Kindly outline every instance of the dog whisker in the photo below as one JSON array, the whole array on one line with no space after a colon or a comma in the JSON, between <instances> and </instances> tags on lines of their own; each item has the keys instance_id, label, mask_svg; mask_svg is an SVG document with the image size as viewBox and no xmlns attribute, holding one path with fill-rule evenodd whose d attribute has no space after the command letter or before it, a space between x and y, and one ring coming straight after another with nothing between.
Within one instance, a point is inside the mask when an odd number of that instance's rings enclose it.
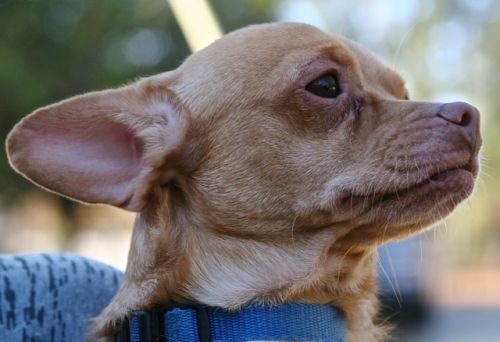
<instances>
[{"instance_id":1,"label":"dog whisker","mask_svg":"<svg viewBox=\"0 0 500 342\"><path fill-rule=\"evenodd\" d=\"M393 292L395 298L397 302L399 307L402 308L402 305L401 300L397 292L392 280L390 278L383 265L379 259L378 264L390 286Z\"/></svg>"}]
</instances>

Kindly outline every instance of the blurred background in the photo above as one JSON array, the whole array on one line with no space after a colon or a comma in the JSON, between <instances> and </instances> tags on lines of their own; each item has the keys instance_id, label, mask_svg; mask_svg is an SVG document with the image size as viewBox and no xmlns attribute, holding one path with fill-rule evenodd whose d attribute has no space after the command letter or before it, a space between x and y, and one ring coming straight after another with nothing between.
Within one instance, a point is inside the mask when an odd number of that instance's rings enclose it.
<instances>
[{"instance_id":1,"label":"blurred background","mask_svg":"<svg viewBox=\"0 0 500 342\"><path fill-rule=\"evenodd\" d=\"M474 195L438 227L416 238L382 247L380 269L381 292L389 321L402 322L396 336L400 341L500 341L500 119L500 2L493 0L408 0L404 1L362 0L339 1L261 0L211 0L209 5L223 33L254 23L273 21L297 21L309 23L329 32L342 34L372 49L388 64L400 71L407 81L411 99L439 101L468 101L481 109L484 146L482 153L482 173ZM0 0L0 140L4 140L7 133L20 118L37 108L76 94L120 85L136 78L175 68L189 55L193 43L188 44L179 25L182 16L204 27L200 4L195 1L184 1L185 7L176 9L163 0ZM130 213L102 206L83 206L40 190L13 172L3 151L0 158L0 253L26 253L48 251L70 251L109 263L121 269L125 267L133 217Z\"/></svg>"}]
</instances>

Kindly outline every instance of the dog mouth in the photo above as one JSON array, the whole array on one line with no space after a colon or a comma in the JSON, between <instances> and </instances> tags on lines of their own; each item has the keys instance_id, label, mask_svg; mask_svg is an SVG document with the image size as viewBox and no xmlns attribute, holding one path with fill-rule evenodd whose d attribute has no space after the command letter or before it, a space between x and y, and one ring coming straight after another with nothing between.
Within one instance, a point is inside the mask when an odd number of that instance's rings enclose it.
<instances>
[{"instance_id":1,"label":"dog mouth","mask_svg":"<svg viewBox=\"0 0 500 342\"><path fill-rule=\"evenodd\" d=\"M420 198L423 198L430 193L445 196L451 194L455 194L464 198L468 196L472 191L475 179L478 173L478 162L474 160L465 164L433 173L424 179L409 186L402 187L395 190L375 192L368 194L352 194L342 197L341 204L353 206L354 203L361 203L372 207L380 203L400 203L407 200L416 201Z\"/></svg>"},{"instance_id":2,"label":"dog mouth","mask_svg":"<svg viewBox=\"0 0 500 342\"><path fill-rule=\"evenodd\" d=\"M379 201L384 202L390 200L399 200L403 197L410 194L417 197L431 191L434 192L440 192L444 194L460 190L463 188L468 188L473 182L472 172L465 167L459 167L436 173L426 179L407 188L403 188L400 190L383 194L379 197Z\"/></svg>"}]
</instances>

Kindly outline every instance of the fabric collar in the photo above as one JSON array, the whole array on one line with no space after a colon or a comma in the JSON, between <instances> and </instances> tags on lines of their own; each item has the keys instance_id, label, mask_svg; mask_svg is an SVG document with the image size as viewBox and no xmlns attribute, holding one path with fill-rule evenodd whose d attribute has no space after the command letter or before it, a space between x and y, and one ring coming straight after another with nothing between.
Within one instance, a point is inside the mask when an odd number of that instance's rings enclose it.
<instances>
[{"instance_id":1,"label":"fabric collar","mask_svg":"<svg viewBox=\"0 0 500 342\"><path fill-rule=\"evenodd\" d=\"M114 341L146 342L159 341L194 342L232 342L277 340L319 342L345 342L345 323L342 315L339 310L331 306L300 303L290 303L281 305L265 306L252 304L237 311L228 311L223 309L203 306L175 307L164 310L138 311L133 313L115 336Z\"/></svg>"}]
</instances>

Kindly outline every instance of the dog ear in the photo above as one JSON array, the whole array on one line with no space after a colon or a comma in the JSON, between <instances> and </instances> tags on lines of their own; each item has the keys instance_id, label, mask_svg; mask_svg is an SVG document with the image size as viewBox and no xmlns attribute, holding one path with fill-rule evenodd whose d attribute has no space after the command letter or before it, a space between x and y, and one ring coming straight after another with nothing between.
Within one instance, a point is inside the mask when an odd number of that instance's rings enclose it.
<instances>
[{"instance_id":1,"label":"dog ear","mask_svg":"<svg viewBox=\"0 0 500 342\"><path fill-rule=\"evenodd\" d=\"M11 165L20 173L35 183L50 190L83 202L109 204L133 211L140 211L144 206L153 187L174 177L177 171L175 167L175 159L180 153L185 142L189 119L187 110L176 100L175 96L166 89L143 80L133 85L117 89L90 93L75 97L37 110L19 122L7 137L7 151Z\"/></svg>"}]
</instances>

